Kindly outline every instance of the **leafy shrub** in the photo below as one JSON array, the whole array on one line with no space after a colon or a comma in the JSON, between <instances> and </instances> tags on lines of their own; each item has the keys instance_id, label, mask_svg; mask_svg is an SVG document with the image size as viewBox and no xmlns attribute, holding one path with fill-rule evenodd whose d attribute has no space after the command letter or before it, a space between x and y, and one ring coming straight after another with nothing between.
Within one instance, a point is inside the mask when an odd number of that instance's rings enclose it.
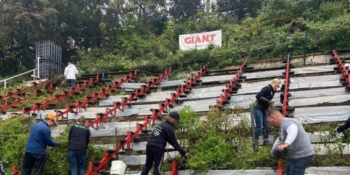
<instances>
[{"instance_id":1,"label":"leafy shrub","mask_svg":"<svg viewBox=\"0 0 350 175\"><path fill-rule=\"evenodd\" d=\"M29 135L29 129L33 121L28 117L24 118L19 118L9 119L5 122L0 125L0 153L2 160L4 166L6 170L6 174L10 174L12 165L16 165L18 168L21 164L25 153L25 148ZM49 147L47 149L47 161L45 164L44 174L57 175L67 174L69 171L69 164L67 159L68 129L62 136L56 137L52 140L61 142L61 145L53 148ZM99 161L102 157L102 150L94 147L93 144L89 144L88 155L87 153L86 164L87 165L89 161Z\"/></svg>"}]
</instances>

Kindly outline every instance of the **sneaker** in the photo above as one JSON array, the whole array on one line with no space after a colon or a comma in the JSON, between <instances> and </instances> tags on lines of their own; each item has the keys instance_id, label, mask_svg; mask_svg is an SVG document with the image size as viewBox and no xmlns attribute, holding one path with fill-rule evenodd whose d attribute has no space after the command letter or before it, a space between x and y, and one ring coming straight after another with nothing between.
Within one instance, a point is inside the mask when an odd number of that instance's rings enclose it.
<instances>
[{"instance_id":1,"label":"sneaker","mask_svg":"<svg viewBox=\"0 0 350 175\"><path fill-rule=\"evenodd\" d=\"M270 144L269 140L264 140L263 142L263 146L265 146L270 145Z\"/></svg>"}]
</instances>

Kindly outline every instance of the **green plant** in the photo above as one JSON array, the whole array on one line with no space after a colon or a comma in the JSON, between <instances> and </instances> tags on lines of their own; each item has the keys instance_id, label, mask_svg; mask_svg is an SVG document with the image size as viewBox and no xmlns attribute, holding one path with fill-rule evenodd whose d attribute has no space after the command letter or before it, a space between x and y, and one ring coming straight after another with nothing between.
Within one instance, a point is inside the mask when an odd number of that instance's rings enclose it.
<instances>
[{"instance_id":1,"label":"green plant","mask_svg":"<svg viewBox=\"0 0 350 175\"><path fill-rule=\"evenodd\" d=\"M22 163L25 151L25 147L28 139L29 134L29 130L33 122L30 117L23 117L19 118L9 119L5 122L0 125L0 153L4 167L6 167L6 174L10 174L12 165L18 166ZM67 150L68 138L68 129L62 134L64 135L54 138L52 140L61 142L61 145L53 148L47 147L47 156L48 160L45 164L44 174L57 175L67 174L69 170L69 166L66 154ZM86 160L93 161L97 161L101 159L102 155L102 149L95 148L93 144L89 144L88 154Z\"/></svg>"},{"instance_id":2,"label":"green plant","mask_svg":"<svg viewBox=\"0 0 350 175\"><path fill-rule=\"evenodd\" d=\"M260 165L266 165L266 159L269 154L269 148L262 148L256 153L253 151L251 139L247 136L251 134L247 124L247 120L242 114L243 110L238 107L232 115L230 110L220 110L216 108L211 109L208 114L204 122L200 120L195 112L188 107L186 107L179 111L181 118L180 130L176 133L188 142L189 147L187 147L189 158L187 165L189 169L202 172L206 172L212 169L245 169L254 167ZM238 120L237 124L232 123L232 120ZM271 164L276 162L271 160Z\"/></svg>"}]
</instances>

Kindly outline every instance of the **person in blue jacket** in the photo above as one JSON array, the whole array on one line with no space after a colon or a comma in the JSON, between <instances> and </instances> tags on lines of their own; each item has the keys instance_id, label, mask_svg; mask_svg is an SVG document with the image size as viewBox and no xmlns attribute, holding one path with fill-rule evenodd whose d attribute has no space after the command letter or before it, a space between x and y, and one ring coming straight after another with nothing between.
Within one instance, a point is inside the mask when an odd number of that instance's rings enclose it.
<instances>
[{"instance_id":1,"label":"person in blue jacket","mask_svg":"<svg viewBox=\"0 0 350 175\"><path fill-rule=\"evenodd\" d=\"M150 138L147 143L146 148L146 163L141 175L148 175L148 174L154 164L154 175L160 175L161 170L160 169L163 162L165 149L166 145L167 142L172 145L175 149L179 151L181 155L187 158L185 150L180 146L175 136L174 129L174 128L177 129L180 116L177 112L170 112L168 117L166 117L166 121L156 126L151 135Z\"/></svg>"},{"instance_id":2,"label":"person in blue jacket","mask_svg":"<svg viewBox=\"0 0 350 175\"><path fill-rule=\"evenodd\" d=\"M59 145L61 143L57 142L53 142L51 136L51 132L50 127L53 126L57 125L56 118L57 117L53 114L48 114L45 118L45 120L41 122L34 124L31 128L29 137L25 150L25 154L22 165L22 170L21 175L30 175L34 166L35 174L36 175L42 175L43 173L46 154L46 148L47 146L54 147Z\"/></svg>"}]
</instances>

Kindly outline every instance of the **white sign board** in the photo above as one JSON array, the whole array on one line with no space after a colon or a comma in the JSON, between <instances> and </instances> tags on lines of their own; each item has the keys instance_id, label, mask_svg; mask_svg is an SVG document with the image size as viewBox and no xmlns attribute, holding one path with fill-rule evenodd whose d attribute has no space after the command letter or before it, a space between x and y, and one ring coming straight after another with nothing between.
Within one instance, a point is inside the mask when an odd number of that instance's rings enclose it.
<instances>
[{"instance_id":1,"label":"white sign board","mask_svg":"<svg viewBox=\"0 0 350 175\"><path fill-rule=\"evenodd\" d=\"M191 34L179 35L179 45L181 50L201 49L203 49L207 48L211 43L212 45L221 47L222 45L222 31L220 30L216 30L218 31L215 31L200 33Z\"/></svg>"}]
</instances>

